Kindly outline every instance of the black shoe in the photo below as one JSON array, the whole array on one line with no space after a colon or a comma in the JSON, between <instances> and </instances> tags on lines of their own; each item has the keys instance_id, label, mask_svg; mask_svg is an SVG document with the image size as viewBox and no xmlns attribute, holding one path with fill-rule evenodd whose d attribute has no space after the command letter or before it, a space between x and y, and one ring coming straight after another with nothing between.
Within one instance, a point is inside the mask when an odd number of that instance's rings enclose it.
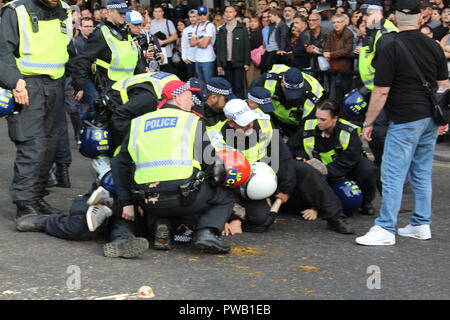
<instances>
[{"instance_id":1,"label":"black shoe","mask_svg":"<svg viewBox=\"0 0 450 320\"><path fill-rule=\"evenodd\" d=\"M267 219L265 223L261 225L256 225L246 221L242 224L242 230L243 232L262 233L268 231L269 227L273 224L276 219L276 214L275 214L271 212Z\"/></svg>"},{"instance_id":2,"label":"black shoe","mask_svg":"<svg viewBox=\"0 0 450 320\"><path fill-rule=\"evenodd\" d=\"M165 223L159 223L157 222L155 230L154 243L153 248L159 250L170 250L172 245L172 239L169 225Z\"/></svg>"},{"instance_id":3,"label":"black shoe","mask_svg":"<svg viewBox=\"0 0 450 320\"><path fill-rule=\"evenodd\" d=\"M15 203L17 206L16 217L16 220L20 218L21 217L28 215L34 215L41 214L40 207L36 201L18 201Z\"/></svg>"},{"instance_id":4,"label":"black shoe","mask_svg":"<svg viewBox=\"0 0 450 320\"><path fill-rule=\"evenodd\" d=\"M56 168L55 175L57 182L57 187L66 188L70 188L71 186L70 178L69 173L69 165L67 164L56 164Z\"/></svg>"},{"instance_id":5,"label":"black shoe","mask_svg":"<svg viewBox=\"0 0 450 320\"><path fill-rule=\"evenodd\" d=\"M204 228L196 231L193 240L194 246L202 251L215 254L222 253L227 253L230 251L230 247L224 243L222 239L210 228Z\"/></svg>"},{"instance_id":6,"label":"black shoe","mask_svg":"<svg viewBox=\"0 0 450 320\"><path fill-rule=\"evenodd\" d=\"M365 205L364 203L360 210L360 212L362 215L373 216L375 214L375 210L374 206L370 203L366 203Z\"/></svg>"},{"instance_id":7,"label":"black shoe","mask_svg":"<svg viewBox=\"0 0 450 320\"><path fill-rule=\"evenodd\" d=\"M45 231L46 223L48 216L49 215L33 214L29 214L16 219L16 228L18 231L25 232L41 232Z\"/></svg>"},{"instance_id":8,"label":"black shoe","mask_svg":"<svg viewBox=\"0 0 450 320\"><path fill-rule=\"evenodd\" d=\"M135 237L137 238L115 240L104 245L103 249L105 257L114 258L120 257L127 258L135 258L139 256L145 252L149 247L149 242L144 238Z\"/></svg>"},{"instance_id":9,"label":"black shoe","mask_svg":"<svg viewBox=\"0 0 450 320\"><path fill-rule=\"evenodd\" d=\"M342 218L339 218L335 220L329 220L327 226L328 229L331 230L335 231L342 234L353 234L354 232L353 228L352 228L346 220Z\"/></svg>"},{"instance_id":10,"label":"black shoe","mask_svg":"<svg viewBox=\"0 0 450 320\"><path fill-rule=\"evenodd\" d=\"M63 212L60 210L50 206L43 198L42 198L37 201L36 202L40 212L40 214L45 215L57 214L61 214Z\"/></svg>"}]
</instances>

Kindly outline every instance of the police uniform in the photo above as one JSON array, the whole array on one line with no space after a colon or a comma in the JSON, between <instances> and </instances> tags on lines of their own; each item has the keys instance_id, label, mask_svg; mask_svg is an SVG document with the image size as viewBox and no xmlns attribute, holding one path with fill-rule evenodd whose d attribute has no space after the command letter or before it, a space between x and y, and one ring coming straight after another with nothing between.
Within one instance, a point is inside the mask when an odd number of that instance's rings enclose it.
<instances>
[{"instance_id":1,"label":"police uniform","mask_svg":"<svg viewBox=\"0 0 450 320\"><path fill-rule=\"evenodd\" d=\"M375 197L376 186L375 184L376 178L373 163L362 155L362 145L359 134L361 128L343 119L338 119L334 132L330 138L324 137L317 126L317 120L310 119L306 121L303 128L300 128L296 134L289 139L288 144L294 156L306 159L316 158L326 165L328 172L328 179L331 183L346 177L357 182L364 194L364 202L363 209L371 204Z\"/></svg>"},{"instance_id":2,"label":"police uniform","mask_svg":"<svg viewBox=\"0 0 450 320\"><path fill-rule=\"evenodd\" d=\"M284 90L281 86L281 81L286 72L293 68L280 64L275 64L271 70L254 80L251 87L263 87L269 90L271 93L274 108L273 115L275 116L276 124L283 130L285 135L292 135L296 130L297 126L305 120L310 119L315 117L315 105L323 95L324 89L318 81L313 77L305 73L301 72L301 77L303 77L303 81L298 77L301 82L294 84L298 87L291 89L301 91L302 90L301 98L294 101L288 101ZM290 84L286 85L286 78L285 81L285 89Z\"/></svg>"},{"instance_id":3,"label":"police uniform","mask_svg":"<svg viewBox=\"0 0 450 320\"><path fill-rule=\"evenodd\" d=\"M55 157L57 142L62 130L60 124L65 117L64 102L64 79L65 67L69 57L67 48L72 38L72 19L69 6L61 1L55 8L51 8L39 0L19 0L8 3L3 9L0 27L0 56L9 65L17 69L20 77L26 81L30 104L22 109L21 113L8 116L8 126L10 138L16 145L17 150L13 181L10 189L13 202L18 205L18 216L35 212L48 213L55 211L42 199L49 172Z\"/></svg>"},{"instance_id":4,"label":"police uniform","mask_svg":"<svg viewBox=\"0 0 450 320\"><path fill-rule=\"evenodd\" d=\"M133 119L131 123L129 136L124 139L120 152L112 164L113 176L119 178L115 182L120 204L124 206L133 204L137 195L138 203L144 210L148 219L155 217L167 218L185 216L198 215L194 245L201 235L207 230L217 236L223 229L225 224L231 216L234 200L228 190L212 186L209 179L202 179L200 172L205 172L207 176L212 167L206 164L201 158L205 149L211 150L209 141L205 138L205 129L199 117L192 113L181 110L177 107L165 104L162 108ZM230 248L219 244L215 252L228 252ZM130 167L131 162L134 166L134 171Z\"/></svg>"},{"instance_id":5,"label":"police uniform","mask_svg":"<svg viewBox=\"0 0 450 320\"><path fill-rule=\"evenodd\" d=\"M324 178L319 172L309 165L300 161L293 160L288 164L284 164L294 168L296 179L295 187L287 203L283 205L283 210L294 210L297 214L299 210L313 208L317 210L319 216L323 219L328 221L328 227L338 232L347 234L354 233L343 218L342 206L339 200ZM274 110L270 96L270 92L266 89L261 87L252 87L248 93L248 98L259 106L255 111L259 113L264 112L269 113ZM265 122L269 120L257 120Z\"/></svg>"},{"instance_id":6,"label":"police uniform","mask_svg":"<svg viewBox=\"0 0 450 320\"><path fill-rule=\"evenodd\" d=\"M85 79L90 79L91 67L95 62L96 76L96 83L103 94L107 93L114 83L122 79L130 77L136 74L145 72L145 67L142 62L138 59L138 50L132 39L131 35L127 27L123 25L116 25L107 20L102 24L97 26L90 36L84 49L76 58L77 66L73 74L73 85L76 92L84 89Z\"/></svg>"},{"instance_id":7,"label":"police uniform","mask_svg":"<svg viewBox=\"0 0 450 320\"><path fill-rule=\"evenodd\" d=\"M253 133L247 137L240 137L234 136L232 140L227 133L235 131L228 123L226 119L218 122L213 126L207 127L207 131L212 143L217 151L225 149L236 149L242 152L251 164L252 163L263 161L267 163L271 160L270 165L280 167L277 173L278 181L278 191L287 194L291 194L295 186L295 173L293 168L290 164L292 157L287 147L281 138L273 128L269 116L263 113L259 108L253 111L258 114L258 119L254 121L253 128ZM243 230L249 232L266 232L275 219L275 215L271 212L266 200L251 200L241 197L239 189L235 189L238 201L246 210L246 219L243 225ZM275 161L272 156L277 158Z\"/></svg>"},{"instance_id":8,"label":"police uniform","mask_svg":"<svg viewBox=\"0 0 450 320\"><path fill-rule=\"evenodd\" d=\"M114 140L112 143L114 149L122 143L122 141L129 129L131 119L155 110L159 99L161 99L162 90L167 83L173 80L180 80L176 75L164 72L149 72L122 79L115 83L112 87L114 94L111 95L113 102L119 106L113 113L111 119Z\"/></svg>"}]
</instances>

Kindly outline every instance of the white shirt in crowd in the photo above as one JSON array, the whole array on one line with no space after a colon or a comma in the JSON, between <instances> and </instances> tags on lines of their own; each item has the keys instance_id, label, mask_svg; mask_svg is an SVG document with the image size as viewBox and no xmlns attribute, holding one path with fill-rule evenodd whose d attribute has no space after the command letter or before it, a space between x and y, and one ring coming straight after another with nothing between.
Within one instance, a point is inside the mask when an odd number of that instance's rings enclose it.
<instances>
[{"instance_id":1,"label":"white shirt in crowd","mask_svg":"<svg viewBox=\"0 0 450 320\"><path fill-rule=\"evenodd\" d=\"M196 47L191 47L190 45L190 41L194 32L195 32L195 28L196 26L189 25L184 29L182 33L181 44L181 48L182 60L189 60L192 62L196 62Z\"/></svg>"},{"instance_id":2,"label":"white shirt in crowd","mask_svg":"<svg viewBox=\"0 0 450 320\"><path fill-rule=\"evenodd\" d=\"M211 42L207 48L202 48L196 47L195 49L196 62L202 63L205 62L211 62L216 60L216 57L213 46L215 42L216 38L216 28L214 24L210 22L204 23L199 23L195 28L194 34L198 40L204 37L204 36L211 37Z\"/></svg>"}]
</instances>

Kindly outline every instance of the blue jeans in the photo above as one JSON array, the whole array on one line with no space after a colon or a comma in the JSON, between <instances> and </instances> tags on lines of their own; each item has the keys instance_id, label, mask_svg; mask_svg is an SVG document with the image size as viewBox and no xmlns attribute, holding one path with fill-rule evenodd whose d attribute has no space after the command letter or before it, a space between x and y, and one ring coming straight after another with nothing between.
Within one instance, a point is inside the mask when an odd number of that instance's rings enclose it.
<instances>
[{"instance_id":1,"label":"blue jeans","mask_svg":"<svg viewBox=\"0 0 450 320\"><path fill-rule=\"evenodd\" d=\"M432 198L432 169L435 147L437 136L437 126L431 117L419 120L401 124L390 123L388 129L384 147L384 150L381 167L381 179L383 188L381 206L379 216L374 223L393 233L396 233L397 216L401 206L404 181L408 175L414 194L414 198L415 204L414 213L411 219L411 225L416 226L426 224L431 224Z\"/></svg>"},{"instance_id":2,"label":"blue jeans","mask_svg":"<svg viewBox=\"0 0 450 320\"><path fill-rule=\"evenodd\" d=\"M211 61L213 62L206 62L200 63L202 62L197 62L195 63L196 73L197 71L198 78L206 82L207 81L213 77L217 76L216 75L215 65L215 61Z\"/></svg>"}]
</instances>

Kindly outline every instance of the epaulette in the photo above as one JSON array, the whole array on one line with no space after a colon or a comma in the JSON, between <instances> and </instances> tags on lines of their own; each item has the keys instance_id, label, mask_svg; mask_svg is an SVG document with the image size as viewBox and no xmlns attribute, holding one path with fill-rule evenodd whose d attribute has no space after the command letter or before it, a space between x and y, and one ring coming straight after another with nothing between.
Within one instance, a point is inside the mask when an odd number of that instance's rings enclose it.
<instances>
[{"instance_id":1,"label":"epaulette","mask_svg":"<svg viewBox=\"0 0 450 320\"><path fill-rule=\"evenodd\" d=\"M268 72L264 74L264 79L267 80L275 80L279 81L283 79L283 73L278 74L274 73L272 73Z\"/></svg>"},{"instance_id":2,"label":"epaulette","mask_svg":"<svg viewBox=\"0 0 450 320\"><path fill-rule=\"evenodd\" d=\"M9 2L3 5L2 7L6 7L8 6L14 9L21 5L22 5L25 3L21 0L15 0L10 2Z\"/></svg>"},{"instance_id":3,"label":"epaulette","mask_svg":"<svg viewBox=\"0 0 450 320\"><path fill-rule=\"evenodd\" d=\"M342 122L338 122L338 126L343 130L348 132L351 133L356 130L355 129L355 128L349 125L341 123Z\"/></svg>"}]
</instances>

